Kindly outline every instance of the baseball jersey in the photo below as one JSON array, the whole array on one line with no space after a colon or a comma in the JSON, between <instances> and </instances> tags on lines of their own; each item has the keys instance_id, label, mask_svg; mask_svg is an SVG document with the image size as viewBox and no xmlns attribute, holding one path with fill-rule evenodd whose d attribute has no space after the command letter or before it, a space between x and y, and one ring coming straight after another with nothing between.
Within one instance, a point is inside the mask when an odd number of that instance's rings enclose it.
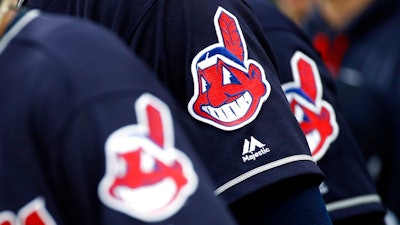
<instances>
[{"instance_id":1,"label":"baseball jersey","mask_svg":"<svg viewBox=\"0 0 400 225\"><path fill-rule=\"evenodd\" d=\"M156 71L160 79L167 87L182 109L185 109L195 123L198 132L193 139L201 157L212 177L216 194L221 196L228 204L261 188L295 177L307 176L312 178L306 181L311 185L318 185L321 181L321 172L311 156L306 140L296 120L291 112L274 67L272 53L261 29L257 25L249 7L239 0L195 1L170 0L122 1L99 0L79 1L62 1L28 0L26 6L54 12L69 14L91 19L102 24L115 31L130 47L135 52L145 60L148 65Z\"/></svg>"},{"instance_id":2,"label":"baseball jersey","mask_svg":"<svg viewBox=\"0 0 400 225\"><path fill-rule=\"evenodd\" d=\"M400 129L399 109L400 101L399 87L400 63L400 40L397 35L400 31L400 2L396 0L376 0L357 16L345 27L338 31L331 29L317 11L307 22L303 28L312 39L314 45L322 54L326 63L333 65L337 68L336 83L338 87L339 99L343 109L344 115L355 135L356 139L367 158L371 174L376 182L377 189L387 207L395 212L400 219L400 169L398 161L400 160L400 145L399 141ZM335 62L329 58L338 58ZM339 52L334 49L341 49Z\"/></svg>"},{"instance_id":3,"label":"baseball jersey","mask_svg":"<svg viewBox=\"0 0 400 225\"><path fill-rule=\"evenodd\" d=\"M307 37L296 25L282 14L273 4L263 0L247 0L252 7L275 53L283 89L289 102L290 106L304 133L313 156L325 175L325 179L320 188L326 204L327 209L333 221L364 214L379 212L384 213L384 209L380 197L376 192L373 182L368 173L362 152L356 143L341 113L337 100L336 90L332 77Z\"/></svg>"},{"instance_id":4,"label":"baseball jersey","mask_svg":"<svg viewBox=\"0 0 400 225\"><path fill-rule=\"evenodd\" d=\"M103 28L74 19L41 13L36 10L24 12L0 40L0 159L0 224L52 225L73 224L121 224L216 224L236 224L220 200L215 196L205 169L201 166L187 135L192 127L183 113L149 70L115 35L108 32Z\"/></svg>"}]
</instances>

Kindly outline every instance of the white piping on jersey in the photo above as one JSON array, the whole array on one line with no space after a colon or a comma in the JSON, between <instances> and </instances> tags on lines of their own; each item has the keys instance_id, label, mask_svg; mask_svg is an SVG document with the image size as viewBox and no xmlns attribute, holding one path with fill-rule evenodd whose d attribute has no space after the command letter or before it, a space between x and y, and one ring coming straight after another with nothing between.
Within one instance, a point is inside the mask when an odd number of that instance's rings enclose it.
<instances>
[{"instance_id":1,"label":"white piping on jersey","mask_svg":"<svg viewBox=\"0 0 400 225\"><path fill-rule=\"evenodd\" d=\"M1 38L0 43L0 54L2 53L7 46L10 41L30 22L40 14L39 10L29 10L22 18L18 20L16 24L13 25L9 31L5 33L5 35Z\"/></svg>"},{"instance_id":2,"label":"white piping on jersey","mask_svg":"<svg viewBox=\"0 0 400 225\"><path fill-rule=\"evenodd\" d=\"M18 8L22 8L21 7L25 1L26 0L18 0L17 3L16 7Z\"/></svg>"},{"instance_id":3,"label":"white piping on jersey","mask_svg":"<svg viewBox=\"0 0 400 225\"><path fill-rule=\"evenodd\" d=\"M313 158L309 155L293 155L264 165L253 169L229 181L218 188L213 192L217 195L218 195L230 188L242 182L247 179L252 177L263 172L283 165L294 162L299 161L310 161L315 162Z\"/></svg>"},{"instance_id":4,"label":"white piping on jersey","mask_svg":"<svg viewBox=\"0 0 400 225\"><path fill-rule=\"evenodd\" d=\"M369 204L374 203L380 203L381 201L380 195L372 194L370 195L365 195L338 201L326 204L327 211L330 212L343 209L361 205Z\"/></svg>"}]
</instances>

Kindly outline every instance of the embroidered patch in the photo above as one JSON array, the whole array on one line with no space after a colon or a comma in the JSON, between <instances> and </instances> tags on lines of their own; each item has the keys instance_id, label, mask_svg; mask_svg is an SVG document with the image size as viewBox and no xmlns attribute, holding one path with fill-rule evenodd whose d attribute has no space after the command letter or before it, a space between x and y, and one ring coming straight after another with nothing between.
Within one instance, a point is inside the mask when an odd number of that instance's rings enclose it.
<instances>
[{"instance_id":1,"label":"embroidered patch","mask_svg":"<svg viewBox=\"0 0 400 225\"><path fill-rule=\"evenodd\" d=\"M219 7L214 17L214 25L219 42L208 47L199 52L194 58L192 62L191 68L194 84L194 94L188 105L188 110L195 119L214 126L220 129L230 131L243 127L252 121L256 118L262 106L263 102L267 100L271 90L270 84L266 79L264 70L259 63L248 58L246 42L236 17L221 7Z\"/></svg>"},{"instance_id":2,"label":"embroidered patch","mask_svg":"<svg viewBox=\"0 0 400 225\"><path fill-rule=\"evenodd\" d=\"M10 211L4 211L0 212L0 225L17 225L21 224L26 225L56 225L56 223L46 208L44 199L42 197L38 197L33 200L20 209L16 215Z\"/></svg>"},{"instance_id":3,"label":"embroidered patch","mask_svg":"<svg viewBox=\"0 0 400 225\"><path fill-rule=\"evenodd\" d=\"M287 83L282 86L288 100L291 108L305 135L313 157L317 161L323 157L332 142L336 140L339 132L339 128L337 124L335 113L330 103L322 99L323 89L318 68L313 60L298 50L293 56L291 60L291 65L293 76L293 82Z\"/></svg>"},{"instance_id":4,"label":"embroidered patch","mask_svg":"<svg viewBox=\"0 0 400 225\"><path fill-rule=\"evenodd\" d=\"M101 200L109 207L141 220L151 222L162 221L172 216L182 208L186 201L195 191L198 185L198 178L190 160L184 153L174 147L174 132L172 120L168 107L162 102L150 94L144 94L137 101L135 105L138 124L125 126L112 133L108 138L105 145L106 155L106 173L100 183L98 192Z\"/></svg>"}]
</instances>

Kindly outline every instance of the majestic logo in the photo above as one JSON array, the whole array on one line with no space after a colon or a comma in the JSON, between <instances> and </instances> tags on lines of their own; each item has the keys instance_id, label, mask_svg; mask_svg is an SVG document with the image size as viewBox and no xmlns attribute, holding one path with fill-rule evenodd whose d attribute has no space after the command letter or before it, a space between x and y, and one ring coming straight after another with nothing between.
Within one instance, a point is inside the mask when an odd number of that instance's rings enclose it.
<instances>
[{"instance_id":1,"label":"majestic logo","mask_svg":"<svg viewBox=\"0 0 400 225\"><path fill-rule=\"evenodd\" d=\"M27 204L21 209L19 211L16 216L12 211L4 211L0 212L0 225L56 225L56 223L47 210L45 206L44 200L40 197L38 197Z\"/></svg>"},{"instance_id":2,"label":"majestic logo","mask_svg":"<svg viewBox=\"0 0 400 225\"><path fill-rule=\"evenodd\" d=\"M186 155L174 147L174 132L170 111L166 105L150 94L144 94L137 101L135 106L138 124L125 126L117 130L110 135L105 144L106 156L106 173L99 185L99 196L105 204L114 209L141 220L151 222L161 221L170 217L180 210L187 200L197 188L198 179L191 162Z\"/></svg>"},{"instance_id":3,"label":"majestic logo","mask_svg":"<svg viewBox=\"0 0 400 225\"><path fill-rule=\"evenodd\" d=\"M265 148L265 144L262 143L252 136L251 135L250 141L246 139L244 141L242 156L243 162L246 162L251 160L255 160L259 157L268 153L270 150L269 148Z\"/></svg>"},{"instance_id":4,"label":"majestic logo","mask_svg":"<svg viewBox=\"0 0 400 225\"><path fill-rule=\"evenodd\" d=\"M313 157L316 161L322 158L331 144L337 137L339 130L336 120L336 116L332 106L329 103L322 99L323 88L320 79L320 75L314 61L301 52L297 51L291 59L291 64L293 75L293 82L287 83L282 86L288 100L291 108L301 127L305 135Z\"/></svg>"},{"instance_id":5,"label":"majestic logo","mask_svg":"<svg viewBox=\"0 0 400 225\"><path fill-rule=\"evenodd\" d=\"M271 91L270 84L266 79L264 70L257 62L248 58L246 42L236 17L219 6L214 18L214 23L219 42L208 47L199 52L194 58L191 67L194 84L194 94L188 105L188 109L191 115L196 119L224 130L234 130L242 127L254 120L258 114L264 101L266 101Z\"/></svg>"}]
</instances>

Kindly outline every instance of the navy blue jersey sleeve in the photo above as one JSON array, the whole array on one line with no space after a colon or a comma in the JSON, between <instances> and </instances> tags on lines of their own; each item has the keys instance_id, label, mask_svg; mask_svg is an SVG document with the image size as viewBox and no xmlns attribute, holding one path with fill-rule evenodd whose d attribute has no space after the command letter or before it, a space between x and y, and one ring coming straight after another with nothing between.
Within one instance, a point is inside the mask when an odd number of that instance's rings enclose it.
<instances>
[{"instance_id":1,"label":"navy blue jersey sleeve","mask_svg":"<svg viewBox=\"0 0 400 225\"><path fill-rule=\"evenodd\" d=\"M76 20L30 11L9 29L0 42L0 67L3 71L0 77L0 86L3 90L0 95L0 197L0 223L5 224L173 224L236 224L221 202L214 194L205 170L200 163L187 136L191 125L181 125L185 117L150 71L115 36L98 27Z\"/></svg>"},{"instance_id":2,"label":"navy blue jersey sleeve","mask_svg":"<svg viewBox=\"0 0 400 225\"><path fill-rule=\"evenodd\" d=\"M369 214L384 214L384 209L381 200L375 189L374 184L368 173L362 152L353 137L343 117L338 104L335 86L330 73L306 36L296 25L282 14L271 4L257 0L247 0L252 6L276 55L283 89L289 101L292 110L300 124L306 136L311 152L325 175L325 179L320 189L326 203L327 209L334 221Z\"/></svg>"},{"instance_id":3,"label":"navy blue jersey sleeve","mask_svg":"<svg viewBox=\"0 0 400 225\"><path fill-rule=\"evenodd\" d=\"M270 47L248 6L241 1L184 1L180 0L130 1L137 7L122 7L123 1L94 0L68 1L59 1L47 4L42 0L28 0L26 6L84 17L100 23L115 31L158 75L177 101L179 106L189 114L197 127L198 132L193 139L200 156L211 174L214 183L215 193L222 196L228 204L244 196L257 190L297 176L314 177L303 180L311 186L319 185L322 178L321 172L311 156L306 140L296 120L291 112L275 69L274 60ZM125 23L119 23L122 16ZM124 25L128 20L130 25Z\"/></svg>"}]
</instances>

